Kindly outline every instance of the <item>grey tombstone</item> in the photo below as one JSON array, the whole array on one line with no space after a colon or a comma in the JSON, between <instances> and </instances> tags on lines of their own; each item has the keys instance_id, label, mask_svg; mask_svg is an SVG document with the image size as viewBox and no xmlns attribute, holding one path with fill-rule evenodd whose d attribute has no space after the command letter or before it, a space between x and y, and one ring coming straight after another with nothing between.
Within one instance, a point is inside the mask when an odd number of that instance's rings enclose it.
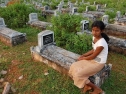
<instances>
[{"instance_id":1,"label":"grey tombstone","mask_svg":"<svg viewBox=\"0 0 126 94\"><path fill-rule=\"evenodd\" d=\"M61 11L62 9L62 5L60 3L58 6L58 11L62 12Z\"/></svg>"},{"instance_id":2,"label":"grey tombstone","mask_svg":"<svg viewBox=\"0 0 126 94\"><path fill-rule=\"evenodd\" d=\"M82 27L82 32L86 31L86 33L89 29L89 21L87 20L83 20L81 21Z\"/></svg>"},{"instance_id":3,"label":"grey tombstone","mask_svg":"<svg viewBox=\"0 0 126 94\"><path fill-rule=\"evenodd\" d=\"M7 45L14 46L20 43L22 43L27 40L26 38L26 34L25 33L21 33L17 31L7 28L6 26L3 18L0 18L0 40L6 43Z\"/></svg>"},{"instance_id":4,"label":"grey tombstone","mask_svg":"<svg viewBox=\"0 0 126 94\"><path fill-rule=\"evenodd\" d=\"M41 52L47 45L54 44L54 32L50 30L45 30L41 32L38 34L38 46L36 46L36 48L37 52Z\"/></svg>"},{"instance_id":5,"label":"grey tombstone","mask_svg":"<svg viewBox=\"0 0 126 94\"><path fill-rule=\"evenodd\" d=\"M121 13L122 12L118 11L117 10L116 15L117 20L119 20L121 17Z\"/></svg>"},{"instance_id":6,"label":"grey tombstone","mask_svg":"<svg viewBox=\"0 0 126 94\"><path fill-rule=\"evenodd\" d=\"M72 14L78 13L77 12L77 7L73 7L72 10Z\"/></svg>"},{"instance_id":7,"label":"grey tombstone","mask_svg":"<svg viewBox=\"0 0 126 94\"><path fill-rule=\"evenodd\" d=\"M0 18L0 27L6 27L5 23L3 18Z\"/></svg>"},{"instance_id":8,"label":"grey tombstone","mask_svg":"<svg viewBox=\"0 0 126 94\"><path fill-rule=\"evenodd\" d=\"M108 23L109 16L107 15L103 15L102 20L103 21L106 26Z\"/></svg>"},{"instance_id":9,"label":"grey tombstone","mask_svg":"<svg viewBox=\"0 0 126 94\"><path fill-rule=\"evenodd\" d=\"M30 13L29 16L29 23L36 21L38 21L38 17L37 13Z\"/></svg>"},{"instance_id":10,"label":"grey tombstone","mask_svg":"<svg viewBox=\"0 0 126 94\"><path fill-rule=\"evenodd\" d=\"M0 7L6 7L5 1L4 3L3 1L0 5Z\"/></svg>"},{"instance_id":11,"label":"grey tombstone","mask_svg":"<svg viewBox=\"0 0 126 94\"><path fill-rule=\"evenodd\" d=\"M44 10L49 10L49 6L47 5L45 5L44 8Z\"/></svg>"}]
</instances>

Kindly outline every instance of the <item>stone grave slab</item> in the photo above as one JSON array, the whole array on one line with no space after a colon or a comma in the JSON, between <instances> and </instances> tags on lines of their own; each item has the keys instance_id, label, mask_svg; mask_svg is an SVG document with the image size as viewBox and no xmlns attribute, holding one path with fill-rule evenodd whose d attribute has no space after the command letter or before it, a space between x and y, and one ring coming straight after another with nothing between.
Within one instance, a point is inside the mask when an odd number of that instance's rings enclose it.
<instances>
[{"instance_id":1,"label":"stone grave slab","mask_svg":"<svg viewBox=\"0 0 126 94\"><path fill-rule=\"evenodd\" d=\"M26 34L25 33L21 33L17 31L4 27L1 27L0 30L0 40L6 44L10 46L14 46L24 42L28 39L26 39Z\"/></svg>"},{"instance_id":2,"label":"stone grave slab","mask_svg":"<svg viewBox=\"0 0 126 94\"><path fill-rule=\"evenodd\" d=\"M29 25L43 30L46 29L47 26L51 25L51 23L40 21L38 19L37 13L30 13L29 15L29 19L28 23Z\"/></svg>"}]
</instances>

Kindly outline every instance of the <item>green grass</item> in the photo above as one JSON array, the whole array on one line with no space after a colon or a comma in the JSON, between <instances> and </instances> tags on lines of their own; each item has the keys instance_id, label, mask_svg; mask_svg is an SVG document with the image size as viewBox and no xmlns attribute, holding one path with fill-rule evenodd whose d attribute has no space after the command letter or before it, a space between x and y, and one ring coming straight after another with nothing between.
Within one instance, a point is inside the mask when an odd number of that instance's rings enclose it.
<instances>
[{"instance_id":1,"label":"green grass","mask_svg":"<svg viewBox=\"0 0 126 94\"><path fill-rule=\"evenodd\" d=\"M61 74L53 69L44 64L44 63L33 61L31 56L30 49L31 46L36 46L37 44L37 34L42 31L29 27L25 28L19 29L15 29L21 32L26 32L28 41L16 46L12 47L7 46L1 42L0 43L0 52L1 50L0 56L1 54L0 63L0 70L5 69L3 70L8 70L8 74L6 75L5 76L6 80L10 82L11 84L16 90L20 94L82 94L80 89L73 85L73 82L68 76ZM125 74L126 68L126 63L125 65L126 57L123 55L112 52L109 52L108 61L108 63L112 63L114 65L113 66L110 78L102 85L102 89L107 93L105 94L125 94L126 90L126 84L125 86L126 80L126 72ZM46 76L44 74L44 72L47 71L50 73ZM23 79L19 80L18 78L22 75L23 75ZM17 64L12 63L14 60L18 62ZM4 77L4 75L1 75L1 77Z\"/></svg>"}]
</instances>

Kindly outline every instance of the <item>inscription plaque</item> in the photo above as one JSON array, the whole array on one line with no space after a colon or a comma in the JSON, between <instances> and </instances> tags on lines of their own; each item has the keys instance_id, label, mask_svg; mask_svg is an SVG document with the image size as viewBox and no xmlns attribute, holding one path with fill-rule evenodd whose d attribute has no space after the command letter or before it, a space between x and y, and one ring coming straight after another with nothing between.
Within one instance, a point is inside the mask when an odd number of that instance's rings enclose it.
<instances>
[{"instance_id":1,"label":"inscription plaque","mask_svg":"<svg viewBox=\"0 0 126 94\"><path fill-rule=\"evenodd\" d=\"M53 42L53 33L48 35L43 36L43 45L45 45Z\"/></svg>"},{"instance_id":2,"label":"inscription plaque","mask_svg":"<svg viewBox=\"0 0 126 94\"><path fill-rule=\"evenodd\" d=\"M44 47L43 46L50 44L54 42L54 32L49 30L45 30L41 32L38 34L38 45L40 49Z\"/></svg>"}]
</instances>

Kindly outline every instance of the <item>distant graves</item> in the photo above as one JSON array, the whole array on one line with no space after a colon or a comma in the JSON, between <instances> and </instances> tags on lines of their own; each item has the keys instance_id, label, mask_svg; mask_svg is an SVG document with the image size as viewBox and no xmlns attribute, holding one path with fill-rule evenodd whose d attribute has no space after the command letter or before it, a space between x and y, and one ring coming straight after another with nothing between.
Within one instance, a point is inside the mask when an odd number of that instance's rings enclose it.
<instances>
[{"instance_id":1,"label":"distant graves","mask_svg":"<svg viewBox=\"0 0 126 94\"><path fill-rule=\"evenodd\" d=\"M28 23L29 25L40 29L45 30L47 26L51 25L51 23L40 21L39 22L37 13L30 13L29 15L29 19Z\"/></svg>"},{"instance_id":2,"label":"distant graves","mask_svg":"<svg viewBox=\"0 0 126 94\"><path fill-rule=\"evenodd\" d=\"M121 25L125 25L126 27L126 16L124 16L126 15L122 16L120 11L117 11L116 14L115 23L113 24Z\"/></svg>"},{"instance_id":3,"label":"distant graves","mask_svg":"<svg viewBox=\"0 0 126 94\"><path fill-rule=\"evenodd\" d=\"M14 46L21 43L25 42L27 39L26 38L26 34L25 33L21 33L17 31L7 28L6 26L3 18L0 18L0 40L6 44L10 46Z\"/></svg>"}]
</instances>

